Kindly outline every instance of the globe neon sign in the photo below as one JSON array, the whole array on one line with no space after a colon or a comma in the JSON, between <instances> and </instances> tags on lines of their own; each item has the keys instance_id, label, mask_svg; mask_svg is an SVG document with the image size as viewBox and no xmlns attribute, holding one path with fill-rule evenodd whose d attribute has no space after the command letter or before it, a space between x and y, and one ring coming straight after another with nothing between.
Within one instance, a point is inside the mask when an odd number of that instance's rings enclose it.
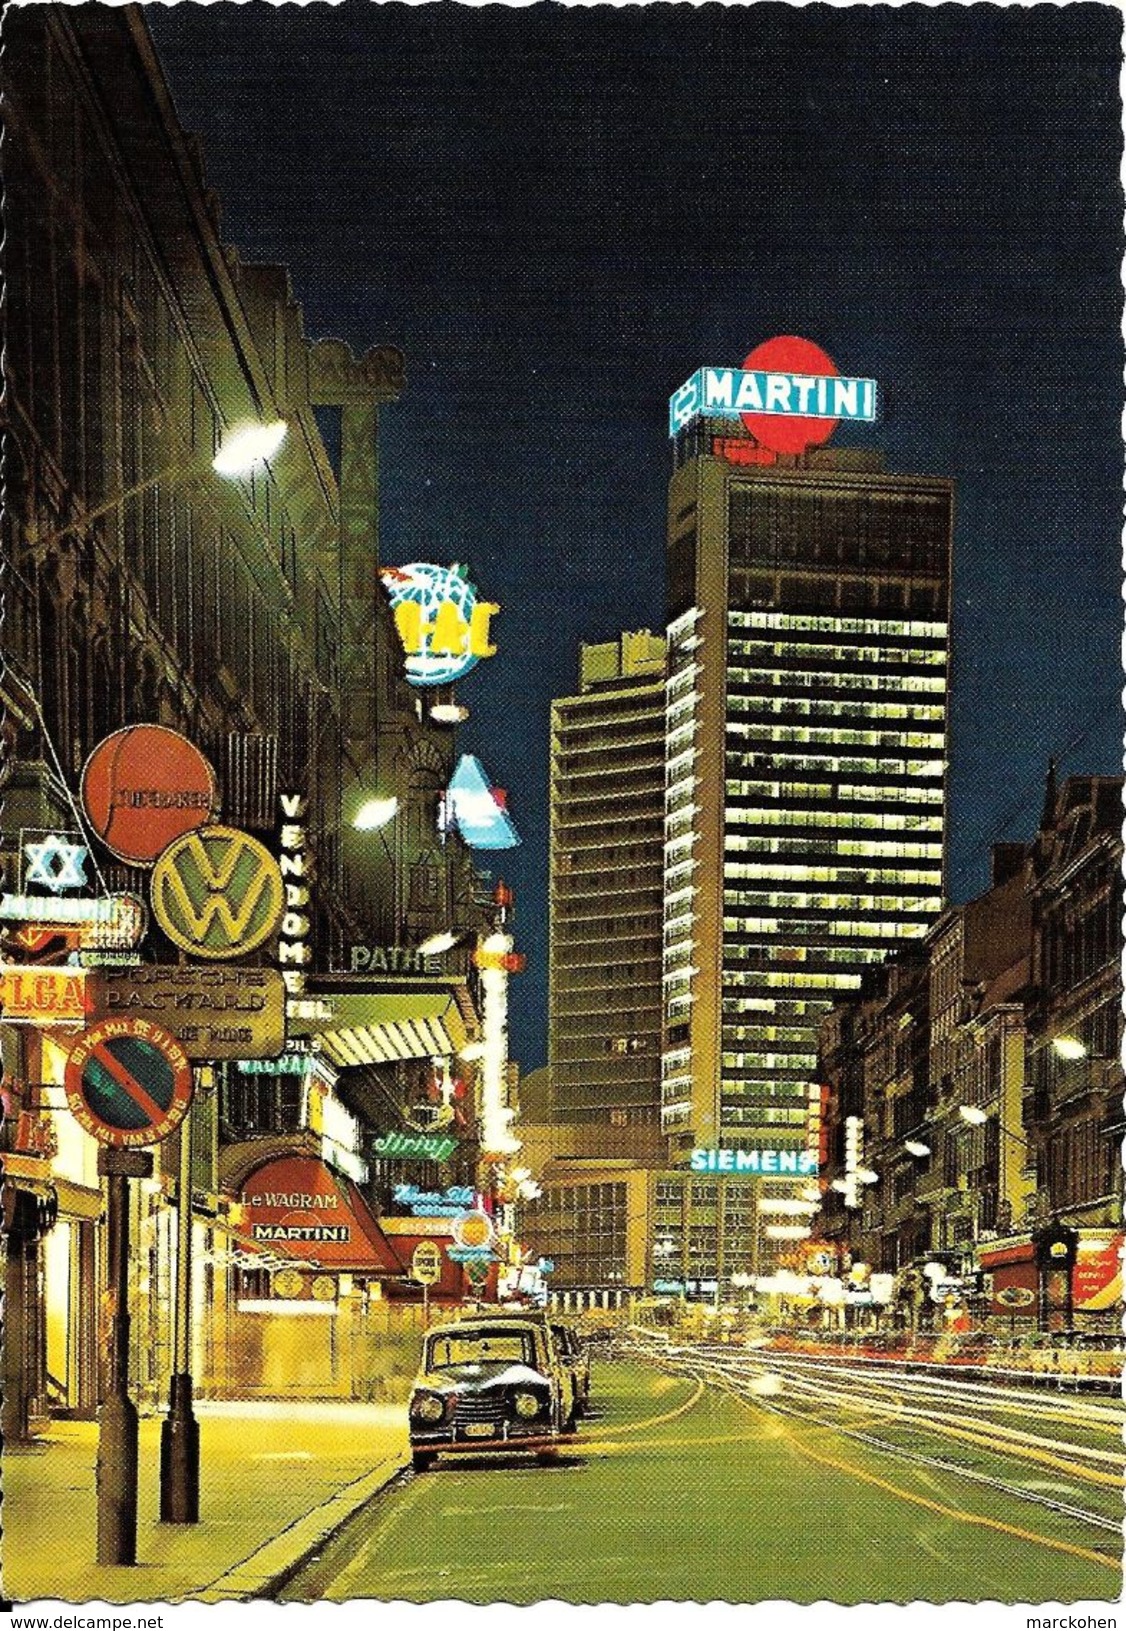
<instances>
[{"instance_id":1,"label":"globe neon sign","mask_svg":"<svg viewBox=\"0 0 1126 1631\"><path fill-rule=\"evenodd\" d=\"M405 671L408 682L419 687L451 684L470 672L481 658L496 654L490 638L490 621L500 606L480 600L463 564L445 567L419 561L402 567L384 567L380 574L391 603L396 626L406 654Z\"/></svg>"}]
</instances>

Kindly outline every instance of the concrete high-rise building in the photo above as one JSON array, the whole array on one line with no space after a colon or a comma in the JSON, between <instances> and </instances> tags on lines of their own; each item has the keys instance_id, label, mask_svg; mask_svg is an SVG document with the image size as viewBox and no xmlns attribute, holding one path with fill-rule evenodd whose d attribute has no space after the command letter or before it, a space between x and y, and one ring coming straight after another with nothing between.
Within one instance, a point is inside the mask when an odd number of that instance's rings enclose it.
<instances>
[{"instance_id":1,"label":"concrete high-rise building","mask_svg":"<svg viewBox=\"0 0 1126 1631\"><path fill-rule=\"evenodd\" d=\"M730 438L730 425L698 418L676 436L668 512L668 628L662 1122L679 1162L694 1148L802 1150L809 1135L809 1099L816 1080L818 1026L834 1000L860 987L863 968L928 930L942 908L952 487L946 479L885 473L879 454L822 449L751 464L731 460L754 443Z\"/></svg>"},{"instance_id":2,"label":"concrete high-rise building","mask_svg":"<svg viewBox=\"0 0 1126 1631\"><path fill-rule=\"evenodd\" d=\"M555 701L552 715L549 1052L553 1119L623 1125L660 1119L662 873L664 782L664 639L643 631L623 634L617 642L581 646L580 694Z\"/></svg>"}]
</instances>

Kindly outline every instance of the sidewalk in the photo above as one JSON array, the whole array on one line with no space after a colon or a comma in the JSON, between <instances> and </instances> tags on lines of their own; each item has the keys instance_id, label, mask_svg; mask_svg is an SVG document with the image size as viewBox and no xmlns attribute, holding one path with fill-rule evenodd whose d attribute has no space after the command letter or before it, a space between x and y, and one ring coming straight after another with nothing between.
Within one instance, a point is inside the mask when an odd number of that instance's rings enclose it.
<instances>
[{"instance_id":1,"label":"sidewalk","mask_svg":"<svg viewBox=\"0 0 1126 1631\"><path fill-rule=\"evenodd\" d=\"M244 1600L262 1595L270 1582L290 1571L395 1475L408 1459L404 1406L379 1404L198 1401L201 1443L200 1522L196 1525L162 1525L158 1522L160 1418L141 1419L137 1563L134 1567L96 1565L95 1465L97 1430L92 1422L55 1422L36 1445L3 1451L2 1568L4 1595L17 1603L50 1598L76 1604L96 1599L107 1603Z\"/></svg>"}]
</instances>

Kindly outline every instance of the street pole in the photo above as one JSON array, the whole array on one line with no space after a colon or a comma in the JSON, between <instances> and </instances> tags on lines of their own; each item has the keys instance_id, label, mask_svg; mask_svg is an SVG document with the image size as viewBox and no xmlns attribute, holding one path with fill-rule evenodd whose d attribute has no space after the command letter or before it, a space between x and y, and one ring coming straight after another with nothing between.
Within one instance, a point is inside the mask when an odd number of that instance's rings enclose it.
<instances>
[{"instance_id":1,"label":"street pole","mask_svg":"<svg viewBox=\"0 0 1126 1631\"><path fill-rule=\"evenodd\" d=\"M192 1282L192 1113L189 1109L179 1128L177 1239L174 1294L173 1359L168 1412L161 1426L160 1467L160 1521L167 1523L194 1523L199 1521L199 1426L194 1414L191 1346Z\"/></svg>"},{"instance_id":2,"label":"street pole","mask_svg":"<svg viewBox=\"0 0 1126 1631\"><path fill-rule=\"evenodd\" d=\"M99 1432L96 1460L96 1561L100 1564L134 1565L136 1561L138 1483L138 1412L128 1393L130 1315L128 1307L129 1227L128 1177L148 1177L152 1171L152 1156L148 1151L101 1147L98 1152L98 1173L107 1179L107 1215L109 1342L106 1394L98 1415Z\"/></svg>"}]
</instances>

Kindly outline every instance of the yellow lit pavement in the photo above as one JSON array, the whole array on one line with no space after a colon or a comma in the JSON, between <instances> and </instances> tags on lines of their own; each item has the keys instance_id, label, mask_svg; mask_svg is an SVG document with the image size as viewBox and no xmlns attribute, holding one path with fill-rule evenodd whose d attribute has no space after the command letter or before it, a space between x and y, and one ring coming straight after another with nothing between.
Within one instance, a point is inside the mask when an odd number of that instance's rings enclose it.
<instances>
[{"instance_id":1,"label":"yellow lit pavement","mask_svg":"<svg viewBox=\"0 0 1126 1631\"><path fill-rule=\"evenodd\" d=\"M112 1603L250 1598L312 1549L388 1481L406 1461L405 1411L401 1405L305 1404L286 1402L197 1403L201 1438L201 1522L195 1526L159 1524L159 1418L141 1420L137 1566L98 1566L95 1562L95 1424L56 1421L41 1444L29 1450L4 1450L2 1571L5 1596L17 1602L55 1598L71 1604L95 1599Z\"/></svg>"}]
</instances>

